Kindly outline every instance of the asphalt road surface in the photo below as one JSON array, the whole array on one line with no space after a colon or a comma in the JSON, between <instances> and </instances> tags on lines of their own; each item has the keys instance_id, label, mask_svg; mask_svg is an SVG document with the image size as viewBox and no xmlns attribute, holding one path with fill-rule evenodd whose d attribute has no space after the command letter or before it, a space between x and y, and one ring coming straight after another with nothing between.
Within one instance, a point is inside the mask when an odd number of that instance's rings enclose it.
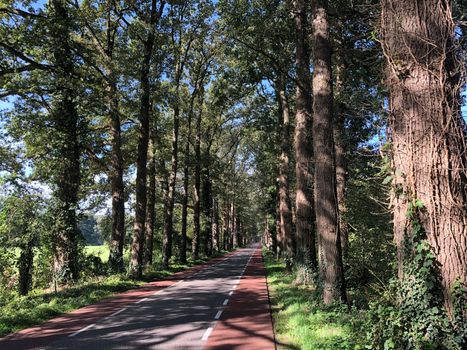
<instances>
[{"instance_id":1,"label":"asphalt road surface","mask_svg":"<svg viewBox=\"0 0 467 350\"><path fill-rule=\"evenodd\" d=\"M96 350L117 349L202 349L215 329L216 322L220 319L239 283L254 253L258 253L258 245L253 247L245 248L190 276L167 288L160 290L117 310L112 314L82 328L54 342L40 348L49 350L74 349Z\"/></svg>"}]
</instances>

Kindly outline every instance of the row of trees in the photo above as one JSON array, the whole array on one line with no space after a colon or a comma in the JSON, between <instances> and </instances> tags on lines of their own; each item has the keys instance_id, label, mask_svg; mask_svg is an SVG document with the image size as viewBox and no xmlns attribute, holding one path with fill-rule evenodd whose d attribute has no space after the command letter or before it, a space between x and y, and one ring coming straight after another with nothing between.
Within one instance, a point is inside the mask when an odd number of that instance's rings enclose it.
<instances>
[{"instance_id":1,"label":"row of trees","mask_svg":"<svg viewBox=\"0 0 467 350\"><path fill-rule=\"evenodd\" d=\"M388 127L386 134L390 163L390 174L386 182L392 182L392 204L394 212L394 231L398 254L399 278L405 279L404 267L411 254L404 245L411 240L417 240L415 231L422 231L436 262L443 291L444 306L451 316L453 312L453 288L458 283L465 292L466 260L466 178L465 125L460 112L460 89L462 85L463 68L450 3L436 1L418 6L416 2L381 2L381 41L361 40L361 35L373 30L372 15L357 19L359 8L333 1L331 10L327 1L295 1L285 3L283 10L293 15L295 31L295 132L294 136L295 176L295 234L292 228L290 192L287 177L290 154L287 137L288 110L284 89L280 87L281 70L275 78L277 98L282 115L282 128L278 176L278 222L277 240L281 254L310 266L312 270L318 269L323 285L323 299L325 303L346 300L342 253L348 246L348 228L345 219L345 193L346 156L344 140L356 115L346 103L348 79L360 79L361 86L371 98L376 95L379 82L359 74L374 73L363 61L354 74L345 62L351 59L348 48L377 54L367 59L373 64L385 63L385 70L381 72L388 88ZM264 44L256 50L268 57ZM281 52L268 55L277 62ZM310 51L312 55L312 78L310 71ZM372 6L371 1L359 5ZM375 96L384 102L385 96Z\"/></svg>"},{"instance_id":2,"label":"row of trees","mask_svg":"<svg viewBox=\"0 0 467 350\"><path fill-rule=\"evenodd\" d=\"M2 96L8 103L2 126L6 141L3 145L4 194L25 198L40 184L52 204L44 209L54 213L52 222L47 221L49 238L40 240L42 245L50 245L54 277L62 282L77 281L80 274L80 233L78 229L79 216L85 211L96 211L109 206L111 214L110 252L109 267L118 273L125 269L123 255L129 214L134 213L128 274L140 279L144 265L153 263L154 241L161 241L154 231L162 226L162 264L167 267L176 248L180 263L187 263L186 253L191 236L191 259L198 260L201 250L205 255L242 244L251 228L241 207L249 199L248 194L236 194L235 186L245 181L245 165L237 155L241 136L241 124L236 116L242 97L251 94L252 88L239 84L230 92L228 70L223 61L222 39L214 19L215 7L211 2L117 1L78 2L57 0L45 4L14 1L1 8L2 24ZM19 214L12 205L5 205L5 236L22 238L29 229L25 224L18 233L10 228Z\"/></svg>"},{"instance_id":3,"label":"row of trees","mask_svg":"<svg viewBox=\"0 0 467 350\"><path fill-rule=\"evenodd\" d=\"M301 0L169 1L108 0L90 1L54 0L42 2L11 0L1 7L0 61L1 97L11 105L1 127L11 145L0 148L2 171L7 169L10 189L38 180L50 190L48 210L50 240L42 240L52 250L54 275L65 281L78 279L80 267L78 213L102 209L111 196L110 268L122 272L127 222L132 223L128 274L139 279L145 264L152 264L154 251L161 252L161 265L167 268L175 252L181 262L199 255L238 245L265 228L265 239L290 269L302 270L305 283L318 274L324 303L348 302L347 290L363 285L373 264L386 282L391 274L392 251L389 224L392 216L399 281L407 295L424 283L423 292L414 291L414 302L398 301L440 316L446 311L451 321L466 314L457 307L465 290L467 235L466 161L465 122L462 118L460 93L464 79L462 26L453 21L463 13L461 3L446 1Z\"/></svg>"}]
</instances>

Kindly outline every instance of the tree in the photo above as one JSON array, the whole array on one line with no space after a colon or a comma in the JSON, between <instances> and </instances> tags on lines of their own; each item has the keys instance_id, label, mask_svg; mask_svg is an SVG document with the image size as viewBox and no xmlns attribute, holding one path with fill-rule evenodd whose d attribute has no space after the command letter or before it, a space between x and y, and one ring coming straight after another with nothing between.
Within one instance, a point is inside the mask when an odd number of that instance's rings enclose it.
<instances>
[{"instance_id":1,"label":"tree","mask_svg":"<svg viewBox=\"0 0 467 350\"><path fill-rule=\"evenodd\" d=\"M173 50L174 69L173 76L174 94L172 106L173 110L172 160L171 163L171 170L168 189L164 207L164 227L163 250L163 262L164 266L168 266L170 258L172 254L173 226L173 215L175 199L175 188L178 165L178 158L180 113L182 108L182 103L180 89L186 66L190 53L193 42L199 34L203 40L200 28L204 26L206 17L210 12L205 9L210 7L203 3L200 4L198 11L194 11L193 4L189 2L184 2L172 7L173 23L171 27L171 43Z\"/></svg>"},{"instance_id":2,"label":"tree","mask_svg":"<svg viewBox=\"0 0 467 350\"><path fill-rule=\"evenodd\" d=\"M199 257L199 248L201 236L201 227L200 223L201 209L201 192L200 194L201 186L201 127L205 94L204 85L201 85L198 94L197 109L198 107L195 130L196 132L194 149L195 151L195 161L194 184L194 227L192 241L192 260L197 260Z\"/></svg>"},{"instance_id":3,"label":"tree","mask_svg":"<svg viewBox=\"0 0 467 350\"><path fill-rule=\"evenodd\" d=\"M16 191L4 199L1 204L0 217L0 235L8 236L8 241L14 243L9 247L19 248L20 253L17 259L18 275L18 291L20 295L27 295L32 286L33 274L33 263L34 253L33 248L37 246L40 238L44 230L43 223L41 219L40 208L41 204L38 196L28 193L28 190L20 187Z\"/></svg>"},{"instance_id":4,"label":"tree","mask_svg":"<svg viewBox=\"0 0 467 350\"><path fill-rule=\"evenodd\" d=\"M54 271L57 278L62 281L77 280L79 276L78 253L78 242L80 234L77 225L76 209L78 205L78 194L80 183L80 144L78 137L80 118L77 111L76 100L77 93L74 84L76 72L71 42L72 21L67 3L61 0L52 0L50 8L50 24L53 62L56 67L53 85L54 89L54 95L50 117L55 129L55 143L56 171L54 175L56 187L54 192L57 215L53 230Z\"/></svg>"},{"instance_id":5,"label":"tree","mask_svg":"<svg viewBox=\"0 0 467 350\"><path fill-rule=\"evenodd\" d=\"M315 166L314 171L314 194L320 270L321 277L324 283L323 300L327 304L337 301L346 301L346 296L338 218L335 161L333 138L333 99L331 75L331 50L327 9L327 1L315 0L313 4L313 16L312 21L313 33L313 145Z\"/></svg>"},{"instance_id":6,"label":"tree","mask_svg":"<svg viewBox=\"0 0 467 350\"><path fill-rule=\"evenodd\" d=\"M98 101L97 104L102 104L103 112L108 116L105 122L109 129L111 150L110 151L110 166L104 166L110 180L110 192L112 200L112 207L111 212L112 220L110 245L109 266L114 271L120 271L124 270L123 251L125 232L125 201L123 176L124 172L124 164L123 160L120 98L121 92L118 87L118 81L122 70L117 61L122 46L121 37L121 25L124 17L128 11L122 10L118 2L107 0L94 7L91 2L73 3L77 11L76 16L80 26L82 45L79 51L80 57L94 70L96 85L96 90L95 94L98 100L103 94L104 101ZM101 162L100 158L94 154L94 160Z\"/></svg>"},{"instance_id":7,"label":"tree","mask_svg":"<svg viewBox=\"0 0 467 350\"><path fill-rule=\"evenodd\" d=\"M292 212L289 188L289 178L290 156L291 149L290 140L290 128L289 105L286 93L286 85L283 75L280 72L275 83L276 89L276 96L278 101L279 111L279 132L280 146L279 167L278 188L279 208L280 240L281 249L286 258L287 268L291 270L292 259L294 252Z\"/></svg>"},{"instance_id":8,"label":"tree","mask_svg":"<svg viewBox=\"0 0 467 350\"><path fill-rule=\"evenodd\" d=\"M140 126L139 130L137 167L136 184L136 204L134 230L131 251L131 256L129 274L134 278L141 278L142 272L144 245L144 229L146 220L147 198L147 157L149 140L150 110L150 91L151 89L149 79L151 59L153 54L153 48L155 41L156 27L158 22L162 15L165 4L165 1L161 0L157 9L157 0L152 0L150 7L146 8L146 13L141 19L150 28L146 38L142 38L143 51L143 55L140 67L140 105L139 120Z\"/></svg>"},{"instance_id":9,"label":"tree","mask_svg":"<svg viewBox=\"0 0 467 350\"><path fill-rule=\"evenodd\" d=\"M146 214L145 233L144 256L144 263L150 265L153 263L153 259L155 222L156 189L156 156L155 152L156 144L156 131L154 126L150 132L150 139L148 153L149 162L148 171L148 180L149 182L147 188L147 205Z\"/></svg>"},{"instance_id":10,"label":"tree","mask_svg":"<svg viewBox=\"0 0 467 350\"><path fill-rule=\"evenodd\" d=\"M313 207L312 174L311 170L313 146L311 142L312 118L311 81L309 66L310 62L310 56L307 42L309 33L308 28L308 1L299 0L294 2L293 13L294 11L296 38L296 64L297 74L296 97L296 115L294 141L296 164L296 224L298 248L297 251L299 259L305 262L313 268L317 267L315 248L316 244L313 229Z\"/></svg>"},{"instance_id":11,"label":"tree","mask_svg":"<svg viewBox=\"0 0 467 350\"><path fill-rule=\"evenodd\" d=\"M456 28L452 18L452 5L450 1L389 1L383 0L381 14L383 51L386 58L386 82L389 92L389 126L393 172L393 188L392 203L394 207L394 235L398 250L399 278L404 279L411 277L403 275L403 266L407 263L404 245L407 240L413 239L414 223L418 222L438 264L445 306L451 318L454 311L453 289L456 283L466 284L467 219L467 195L465 123L460 115L460 94L462 65L456 46ZM416 202L419 209L414 215L407 215Z\"/></svg>"}]
</instances>

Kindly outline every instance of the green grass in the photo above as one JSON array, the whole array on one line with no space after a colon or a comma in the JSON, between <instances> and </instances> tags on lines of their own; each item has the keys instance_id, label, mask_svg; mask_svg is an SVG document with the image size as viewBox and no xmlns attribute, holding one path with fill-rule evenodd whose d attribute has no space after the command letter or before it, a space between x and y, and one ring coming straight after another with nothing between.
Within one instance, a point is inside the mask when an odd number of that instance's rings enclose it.
<instances>
[{"instance_id":1,"label":"green grass","mask_svg":"<svg viewBox=\"0 0 467 350\"><path fill-rule=\"evenodd\" d=\"M294 284L295 274L288 274L283 263L275 260L270 253L265 253L265 261L268 278L268 282L276 334L279 349L328 350L363 349L362 329L365 318L362 311L351 309L343 305L326 306L321 303L319 293L308 286Z\"/></svg>"},{"instance_id":2,"label":"green grass","mask_svg":"<svg viewBox=\"0 0 467 350\"><path fill-rule=\"evenodd\" d=\"M193 262L189 260L187 264L173 263L170 268L165 270L157 263L150 267L145 268L143 280L139 281L132 280L123 275L102 276L91 278L74 285L63 288L56 293L49 290L34 290L27 296L20 296L12 292L7 300L0 300L0 337L35 325L61 314L96 302L113 294L125 291L142 285L146 282L164 278L174 273L209 260L208 258L203 258ZM85 254L98 255L103 259L108 258L108 248L104 246L87 246Z\"/></svg>"}]
</instances>

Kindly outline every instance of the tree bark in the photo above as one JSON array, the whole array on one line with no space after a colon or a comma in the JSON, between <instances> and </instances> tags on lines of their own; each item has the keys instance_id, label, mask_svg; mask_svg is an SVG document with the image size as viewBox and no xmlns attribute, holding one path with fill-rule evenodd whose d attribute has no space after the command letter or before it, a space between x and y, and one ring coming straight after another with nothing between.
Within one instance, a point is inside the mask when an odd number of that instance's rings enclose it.
<instances>
[{"instance_id":1,"label":"tree bark","mask_svg":"<svg viewBox=\"0 0 467 350\"><path fill-rule=\"evenodd\" d=\"M155 145L155 129L150 132L152 136L150 140L148 153L149 159L148 176L149 182L147 190L147 208L145 228L144 263L150 266L153 262L153 254L154 236L155 214L156 192L156 168Z\"/></svg>"},{"instance_id":2,"label":"tree bark","mask_svg":"<svg viewBox=\"0 0 467 350\"><path fill-rule=\"evenodd\" d=\"M308 43L308 0L296 0L294 3L294 13L296 37L296 62L297 76L296 99L296 122L294 140L296 163L296 222L297 244L297 260L306 264L315 270L317 265L316 258L316 243L313 227L314 219L313 214L312 144L311 136L312 124L312 101L311 96L310 57Z\"/></svg>"},{"instance_id":3,"label":"tree bark","mask_svg":"<svg viewBox=\"0 0 467 350\"><path fill-rule=\"evenodd\" d=\"M21 248L20 255L18 260L19 288L19 293L23 296L27 295L30 290L32 286L34 250L33 250L35 243L35 237L30 237L27 241Z\"/></svg>"},{"instance_id":4,"label":"tree bark","mask_svg":"<svg viewBox=\"0 0 467 350\"><path fill-rule=\"evenodd\" d=\"M201 187L201 126L203 109L204 99L204 90L202 85L198 97L198 114L196 122L195 156L195 172L194 176L195 180L194 189L194 226L192 242L192 260L197 260L199 257L199 248L201 232L200 227L201 203L200 189Z\"/></svg>"},{"instance_id":5,"label":"tree bark","mask_svg":"<svg viewBox=\"0 0 467 350\"><path fill-rule=\"evenodd\" d=\"M342 62L343 56L346 53L340 49L336 53L336 76L334 90L334 95L337 102L334 106L335 121L333 131L333 136L335 148L336 180L336 184L338 208L339 231L340 233L342 254L343 258L346 258L348 249L348 223L346 219L347 208L346 201L347 162L347 152L344 139L345 131L345 122L344 105L339 102L343 93L345 68Z\"/></svg>"},{"instance_id":6,"label":"tree bark","mask_svg":"<svg viewBox=\"0 0 467 350\"><path fill-rule=\"evenodd\" d=\"M344 277L338 219L335 162L333 135L333 98L331 74L331 50L327 9L327 0L313 0L313 18L312 22L313 34L314 69L313 74L313 140L315 164L315 190L314 194L319 250L320 273L324 284L323 293L324 304L340 301L346 302L345 282Z\"/></svg>"},{"instance_id":7,"label":"tree bark","mask_svg":"<svg viewBox=\"0 0 467 350\"><path fill-rule=\"evenodd\" d=\"M230 220L229 216L230 210L230 206L229 201L225 201L224 203L223 210L223 246L225 250L231 249L230 248Z\"/></svg>"},{"instance_id":8,"label":"tree bark","mask_svg":"<svg viewBox=\"0 0 467 350\"><path fill-rule=\"evenodd\" d=\"M150 86L149 77L152 52L155 40L155 27L162 13L165 2L161 1L159 11L157 11L157 0L152 0L151 5L151 9L150 20L148 24L150 29L147 37L143 44L143 57L141 65L140 78L140 91L141 89L140 104L139 123L140 123L138 144L136 186L136 201L134 231L132 237L131 254L129 274L132 278L141 278L142 276L145 225L146 219L147 193L147 188L146 184L147 178L147 157L149 138L150 91Z\"/></svg>"},{"instance_id":9,"label":"tree bark","mask_svg":"<svg viewBox=\"0 0 467 350\"><path fill-rule=\"evenodd\" d=\"M292 259L294 255L293 238L293 229L291 205L289 190L289 175L290 143L290 128L289 107L285 89L285 83L283 78L278 78L277 83L276 93L279 104L280 144L281 152L279 159L279 175L278 180L279 202L280 231L281 239L281 244L284 255L287 257L286 262L287 269L290 271L292 267Z\"/></svg>"},{"instance_id":10,"label":"tree bark","mask_svg":"<svg viewBox=\"0 0 467 350\"><path fill-rule=\"evenodd\" d=\"M389 129L392 146L393 176L394 233L398 251L399 275L403 279L404 249L404 240L411 237L411 217L407 215L410 203L421 201L423 207L418 214L418 218L439 267L445 307L452 318L454 312L452 289L457 280L465 284L467 280L467 188L466 170L467 164L465 133L465 124L460 113L460 79L462 67L455 43L456 27L452 19L451 2L442 0L416 1L392 1L382 0L382 26L383 50L387 60L386 81L389 91Z\"/></svg>"},{"instance_id":11,"label":"tree bark","mask_svg":"<svg viewBox=\"0 0 467 350\"><path fill-rule=\"evenodd\" d=\"M213 201L212 216L213 220L212 229L212 245L213 251L218 252L220 251L220 247L219 218L219 211L217 199Z\"/></svg>"},{"instance_id":12,"label":"tree bark","mask_svg":"<svg viewBox=\"0 0 467 350\"><path fill-rule=\"evenodd\" d=\"M210 176L210 153L209 146L204 155L203 177L202 196L203 200L202 203L204 220L204 228L203 232L204 244L204 252L206 256L212 256L212 197L211 190L212 186Z\"/></svg>"},{"instance_id":13,"label":"tree bark","mask_svg":"<svg viewBox=\"0 0 467 350\"><path fill-rule=\"evenodd\" d=\"M171 170L169 180L169 185L164 207L164 222L163 245L163 266L167 268L169 265L169 261L172 255L173 221L173 215L175 200L175 189L178 164L178 145L179 123L180 112L179 99L177 96L177 102L174 108L173 129L171 155L172 153ZM177 83L177 94L178 96L178 81Z\"/></svg>"},{"instance_id":14,"label":"tree bark","mask_svg":"<svg viewBox=\"0 0 467 350\"><path fill-rule=\"evenodd\" d=\"M335 127L333 129L335 148L336 176L336 185L338 208L339 229L341 240L341 246L342 254L344 258L347 256L348 246L348 224L346 220L346 214L347 210L346 201L346 190L347 170L346 151L343 138L344 128L343 118L342 114L338 113L336 122L334 123Z\"/></svg>"},{"instance_id":15,"label":"tree bark","mask_svg":"<svg viewBox=\"0 0 467 350\"><path fill-rule=\"evenodd\" d=\"M117 87L114 79L109 86L109 90L110 122L111 137L112 141L111 170L110 175L112 199L112 227L110 245L109 265L112 270L121 272L124 268L123 257L123 251L125 232L124 186L123 177L123 158L121 148L121 132L120 117L118 107Z\"/></svg>"},{"instance_id":16,"label":"tree bark","mask_svg":"<svg viewBox=\"0 0 467 350\"><path fill-rule=\"evenodd\" d=\"M54 274L55 278L62 282L73 281L79 279L78 250L78 238L80 234L77 225L76 208L78 208L78 193L80 185L80 149L78 134L79 117L76 106L76 91L73 85L75 74L72 50L70 45L71 39L71 29L72 25L66 4L60 0L52 0L51 5L53 28L52 32L53 50L53 57L56 68L55 79L56 95L53 102L51 115L56 132L55 147L56 157L61 160L55 164L56 172L55 180L57 188L54 193L56 200L57 212L53 232Z\"/></svg>"},{"instance_id":17,"label":"tree bark","mask_svg":"<svg viewBox=\"0 0 467 350\"><path fill-rule=\"evenodd\" d=\"M273 242L273 250L278 260L281 256L282 252L282 247L281 249L282 243L281 223L280 218L280 205L279 186L277 186L276 193L277 191L276 197L275 214L274 212L275 224L275 230L273 234L272 232Z\"/></svg>"},{"instance_id":18,"label":"tree bark","mask_svg":"<svg viewBox=\"0 0 467 350\"><path fill-rule=\"evenodd\" d=\"M192 109L191 107L188 116L187 126L188 130L184 153L184 170L183 189L182 212L182 222L181 235L179 259L182 264L186 263L187 259L186 255L187 243L187 219L188 209L189 187L189 165L190 153L191 129Z\"/></svg>"},{"instance_id":19,"label":"tree bark","mask_svg":"<svg viewBox=\"0 0 467 350\"><path fill-rule=\"evenodd\" d=\"M109 0L109 6L107 15L106 42L106 49L104 53L104 59L106 63L108 84L107 85L107 101L109 112L109 125L110 129L112 150L111 151L111 170L109 176L111 184L112 208L112 226L111 231L109 263L111 270L119 272L124 270L123 254L125 231L124 185L123 178L124 167L121 146L121 125L117 84L117 77L114 68L113 55L115 43L113 39L113 31L117 30L112 22L112 12L113 6Z\"/></svg>"},{"instance_id":20,"label":"tree bark","mask_svg":"<svg viewBox=\"0 0 467 350\"><path fill-rule=\"evenodd\" d=\"M237 225L236 208L235 204L233 202L231 203L230 214L231 231L232 239L232 245L233 249L238 248L239 244L238 237Z\"/></svg>"}]
</instances>

